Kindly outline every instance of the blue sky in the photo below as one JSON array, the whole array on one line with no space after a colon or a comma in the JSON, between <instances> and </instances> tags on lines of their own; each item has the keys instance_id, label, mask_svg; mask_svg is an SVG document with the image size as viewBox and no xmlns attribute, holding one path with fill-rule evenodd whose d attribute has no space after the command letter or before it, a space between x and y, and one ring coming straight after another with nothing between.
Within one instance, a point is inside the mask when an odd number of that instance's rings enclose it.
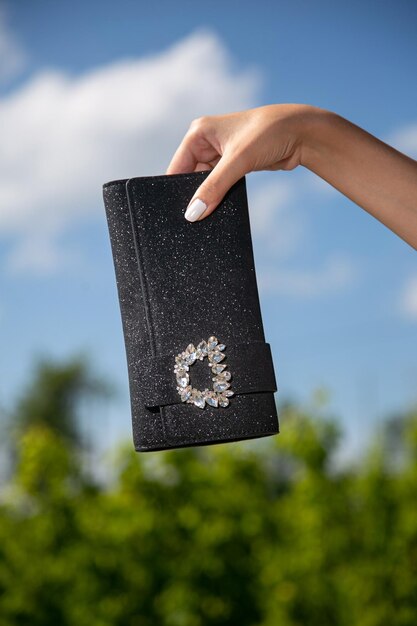
<instances>
[{"instance_id":1,"label":"blue sky","mask_svg":"<svg viewBox=\"0 0 417 626\"><path fill-rule=\"evenodd\" d=\"M164 173L175 150L193 118L278 102L303 102L333 110L417 159L417 3L410 1L354 2L158 2L28 2L0 2L0 313L1 354L0 406L10 407L31 369L37 353L61 359L85 351L98 372L115 381L120 392L112 403L86 418L86 431L106 446L120 436L130 436L130 415L124 346L109 242L100 185L111 179ZM417 258L414 250L355 204L304 168L288 172L258 172L247 175L251 222L265 332L273 352L279 388L278 405L288 397L309 403L315 390L324 386L329 392L329 411L341 419L346 436L342 456L359 451L368 434L385 415L404 409L417 400Z\"/></svg>"}]
</instances>

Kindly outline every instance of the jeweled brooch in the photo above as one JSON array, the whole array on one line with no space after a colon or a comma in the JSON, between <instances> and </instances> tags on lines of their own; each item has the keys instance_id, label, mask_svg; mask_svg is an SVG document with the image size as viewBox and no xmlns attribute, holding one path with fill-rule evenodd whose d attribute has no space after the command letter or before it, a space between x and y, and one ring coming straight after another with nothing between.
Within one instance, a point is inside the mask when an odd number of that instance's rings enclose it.
<instances>
[{"instance_id":1,"label":"jeweled brooch","mask_svg":"<svg viewBox=\"0 0 417 626\"><path fill-rule=\"evenodd\" d=\"M181 398L182 402L192 403L202 409L207 405L214 407L227 407L229 404L229 398L235 394L230 387L230 381L232 376L230 371L226 371L227 365L222 362L226 356L224 352L226 346L218 341L217 337L211 336L207 342L203 340L195 347L191 342L184 351L178 354L175 358L175 364L174 371L176 375L177 384L176 388ZM190 367L198 360L202 360L207 357L208 361L208 365L215 376L211 378L213 382L212 389L199 390L191 386L189 373Z\"/></svg>"}]
</instances>

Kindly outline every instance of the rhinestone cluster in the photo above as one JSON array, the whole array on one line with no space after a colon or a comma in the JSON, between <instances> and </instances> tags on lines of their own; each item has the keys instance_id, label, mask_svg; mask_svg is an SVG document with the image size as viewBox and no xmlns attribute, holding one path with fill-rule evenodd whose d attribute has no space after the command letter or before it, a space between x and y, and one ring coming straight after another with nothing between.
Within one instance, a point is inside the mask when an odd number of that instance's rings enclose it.
<instances>
[{"instance_id":1,"label":"rhinestone cluster","mask_svg":"<svg viewBox=\"0 0 417 626\"><path fill-rule=\"evenodd\" d=\"M235 394L230 388L231 372L226 370L227 365L221 362L225 357L224 351L226 346L218 341L217 337L211 336L208 341L202 340L196 347L191 343L187 346L186 350L178 354L175 358L175 362L174 373L176 374L177 386L176 388L181 398L182 402L192 403L202 409L207 405L214 407L227 407L229 404L229 398ZM206 356L208 359L208 365L215 376L212 377L213 385L211 390L206 388L202 391L191 386L189 372L190 366L198 360L202 361Z\"/></svg>"}]
</instances>

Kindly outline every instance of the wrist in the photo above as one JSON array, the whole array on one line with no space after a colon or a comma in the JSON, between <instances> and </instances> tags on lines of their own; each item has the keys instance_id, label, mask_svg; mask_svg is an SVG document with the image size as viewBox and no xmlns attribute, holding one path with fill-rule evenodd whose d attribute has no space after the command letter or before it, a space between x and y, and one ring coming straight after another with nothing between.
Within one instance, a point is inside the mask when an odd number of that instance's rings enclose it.
<instances>
[{"instance_id":1,"label":"wrist","mask_svg":"<svg viewBox=\"0 0 417 626\"><path fill-rule=\"evenodd\" d=\"M336 114L331 111L319 107L309 106L303 114L301 136L301 147L300 164L310 170L316 173L317 168L327 149L330 149L331 129L335 123Z\"/></svg>"}]
</instances>

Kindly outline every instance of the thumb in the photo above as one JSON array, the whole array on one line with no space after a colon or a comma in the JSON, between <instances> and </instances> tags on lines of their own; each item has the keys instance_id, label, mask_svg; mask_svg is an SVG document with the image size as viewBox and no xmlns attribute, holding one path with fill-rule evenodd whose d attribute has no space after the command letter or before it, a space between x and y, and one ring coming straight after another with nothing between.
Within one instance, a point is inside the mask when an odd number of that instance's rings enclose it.
<instances>
[{"instance_id":1,"label":"thumb","mask_svg":"<svg viewBox=\"0 0 417 626\"><path fill-rule=\"evenodd\" d=\"M246 173L243 166L236 158L232 159L228 159L223 156L219 161L210 174L204 181L196 191L187 208L184 216L187 220L192 222L203 219L210 215L217 207L227 192L232 186L236 182Z\"/></svg>"}]
</instances>

